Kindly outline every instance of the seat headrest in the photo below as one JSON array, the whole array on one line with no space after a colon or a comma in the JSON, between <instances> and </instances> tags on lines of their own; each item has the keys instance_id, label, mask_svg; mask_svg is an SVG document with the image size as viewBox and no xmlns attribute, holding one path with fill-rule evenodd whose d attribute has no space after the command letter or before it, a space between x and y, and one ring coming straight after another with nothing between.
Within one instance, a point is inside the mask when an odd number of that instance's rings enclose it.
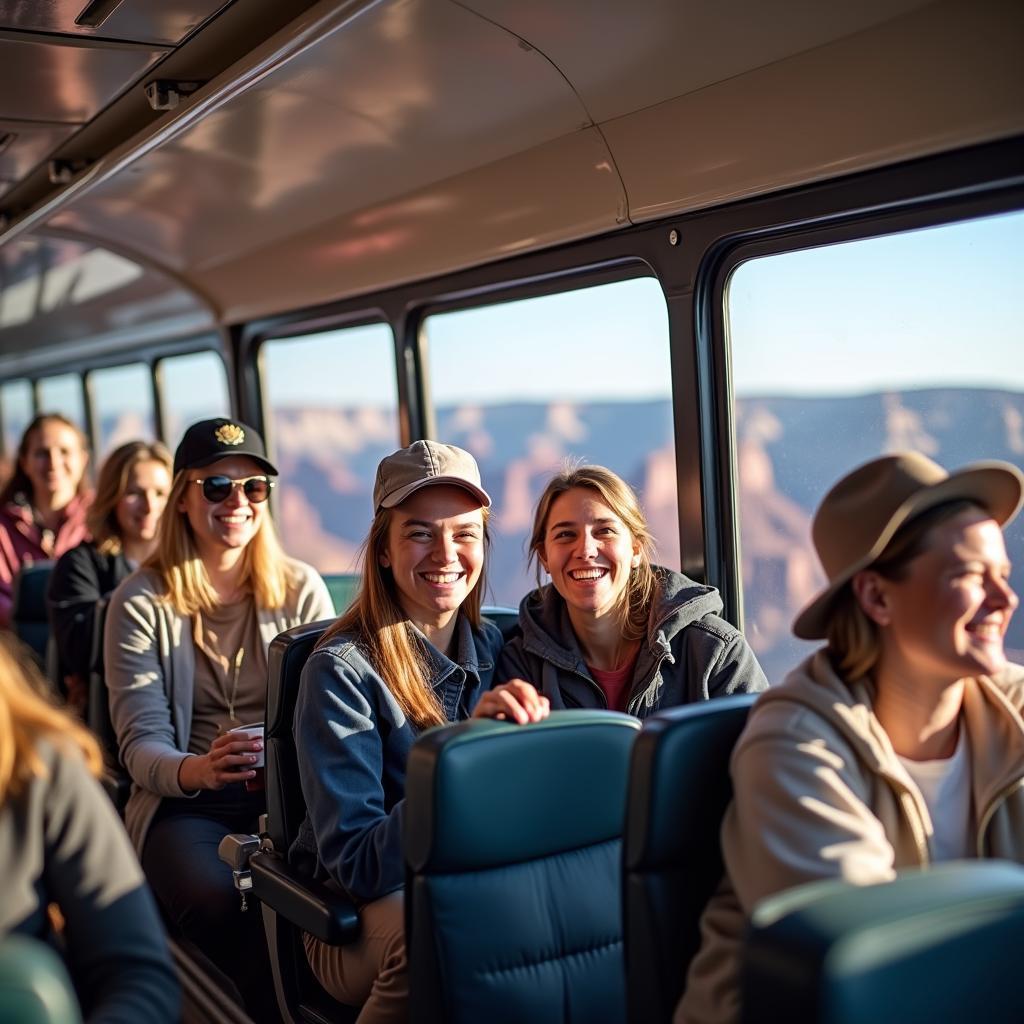
<instances>
[{"instance_id":1,"label":"seat headrest","mask_svg":"<svg viewBox=\"0 0 1024 1024\"><path fill-rule=\"evenodd\" d=\"M554 712L544 722L523 726L492 720L475 720L426 732L412 747L407 766L404 836L406 860L414 870L451 871L485 868L549 855L619 837L623 828L629 755L640 724L636 719L616 712L575 710Z\"/></svg>"}]
</instances>

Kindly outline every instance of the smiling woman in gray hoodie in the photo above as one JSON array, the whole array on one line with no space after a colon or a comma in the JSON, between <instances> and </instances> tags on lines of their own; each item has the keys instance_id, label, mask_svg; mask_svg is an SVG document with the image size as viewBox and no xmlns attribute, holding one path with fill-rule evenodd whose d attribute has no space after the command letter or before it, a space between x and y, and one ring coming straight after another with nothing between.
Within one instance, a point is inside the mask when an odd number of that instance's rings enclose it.
<instances>
[{"instance_id":1,"label":"smiling woman in gray hoodie","mask_svg":"<svg viewBox=\"0 0 1024 1024\"><path fill-rule=\"evenodd\" d=\"M741 633L719 616L723 606L718 592L681 574L652 564L653 540L635 493L620 477L604 467L584 465L562 471L549 482L537 504L529 556L552 580L526 596L519 607L520 634L504 647L495 677L501 684L481 699L478 714L502 713L522 723L530 719L522 705L533 689L548 698L552 709L583 707L612 708L644 718L658 709L729 694L764 690L768 682Z\"/></svg>"}]
</instances>

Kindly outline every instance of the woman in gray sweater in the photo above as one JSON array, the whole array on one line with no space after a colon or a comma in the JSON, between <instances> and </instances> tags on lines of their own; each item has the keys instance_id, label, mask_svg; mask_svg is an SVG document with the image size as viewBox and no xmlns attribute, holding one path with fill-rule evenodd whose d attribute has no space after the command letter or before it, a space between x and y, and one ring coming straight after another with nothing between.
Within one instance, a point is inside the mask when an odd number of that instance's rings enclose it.
<instances>
[{"instance_id":1,"label":"woman in gray sweater","mask_svg":"<svg viewBox=\"0 0 1024 1024\"><path fill-rule=\"evenodd\" d=\"M78 723L38 695L46 688L35 669L21 660L5 637L0 640L0 871L5 893L0 903L0 939L19 934L53 944L63 951L87 1024L168 1024L179 1019L180 998L157 911L115 811L96 780L103 763L95 740ZM60 920L47 910L55 904Z\"/></svg>"},{"instance_id":2,"label":"woman in gray sweater","mask_svg":"<svg viewBox=\"0 0 1024 1024\"><path fill-rule=\"evenodd\" d=\"M284 557L266 505L277 469L267 460L262 439L253 428L235 421L214 418L190 426L176 450L172 485L155 553L144 567L124 581L111 599L105 634L106 679L121 759L134 782L124 820L158 900L175 929L237 984L248 1012L256 1020L276 1018L268 961L259 914L244 914L228 868L217 857L218 842L227 832L258 832L258 817L265 809L264 793L251 789L263 741L230 730L265 719L267 648L277 633L298 624L334 616L325 583L311 567Z\"/></svg>"}]
</instances>

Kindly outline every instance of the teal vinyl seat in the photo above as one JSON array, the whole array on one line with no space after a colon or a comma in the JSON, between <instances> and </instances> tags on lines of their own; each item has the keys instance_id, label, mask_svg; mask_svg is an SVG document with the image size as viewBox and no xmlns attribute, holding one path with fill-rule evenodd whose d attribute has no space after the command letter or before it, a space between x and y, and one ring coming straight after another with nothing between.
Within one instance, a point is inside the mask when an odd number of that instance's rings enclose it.
<instances>
[{"instance_id":1,"label":"teal vinyl seat","mask_svg":"<svg viewBox=\"0 0 1024 1024\"><path fill-rule=\"evenodd\" d=\"M1018 1024L1024 1020L1024 990L1018 974L1024 933L1024 866L996 861L961 861L938 865L926 871L907 871L890 883L856 888L838 880L812 883L769 898L754 908L743 970L743 1021L747 1024L813 1021L823 1024L895 1024L982 1021L986 1024Z\"/></svg>"},{"instance_id":2,"label":"teal vinyl seat","mask_svg":"<svg viewBox=\"0 0 1024 1024\"><path fill-rule=\"evenodd\" d=\"M733 794L728 761L757 695L743 694L661 711L646 720L632 752L624 847L624 924L628 1014L629 1024L668 1024L682 992L688 968L700 945L699 923L704 907L720 881L723 869L719 840L721 821Z\"/></svg>"},{"instance_id":3,"label":"teal vinyl seat","mask_svg":"<svg viewBox=\"0 0 1024 1024\"><path fill-rule=\"evenodd\" d=\"M407 865L406 932L409 960L411 1022L435 1024L577 1024L624 1019L621 911L621 843L629 754L640 723L616 712L576 710L552 713L544 722L528 726L477 720L427 731L414 745L408 758L403 842Z\"/></svg>"},{"instance_id":4,"label":"teal vinyl seat","mask_svg":"<svg viewBox=\"0 0 1024 1024\"><path fill-rule=\"evenodd\" d=\"M484 606L481 610L483 616L499 628L506 643L519 632L519 615L516 609L503 606Z\"/></svg>"},{"instance_id":5,"label":"teal vinyl seat","mask_svg":"<svg viewBox=\"0 0 1024 1024\"><path fill-rule=\"evenodd\" d=\"M49 560L23 565L15 576L12 587L12 600L11 621L17 637L34 652L41 667L46 666L50 627L47 594L51 574L55 563Z\"/></svg>"},{"instance_id":6,"label":"teal vinyl seat","mask_svg":"<svg viewBox=\"0 0 1024 1024\"><path fill-rule=\"evenodd\" d=\"M26 936L10 935L0 941L0 1018L6 1024L81 1024L81 1016L71 980L63 963L54 950L44 943Z\"/></svg>"}]
</instances>

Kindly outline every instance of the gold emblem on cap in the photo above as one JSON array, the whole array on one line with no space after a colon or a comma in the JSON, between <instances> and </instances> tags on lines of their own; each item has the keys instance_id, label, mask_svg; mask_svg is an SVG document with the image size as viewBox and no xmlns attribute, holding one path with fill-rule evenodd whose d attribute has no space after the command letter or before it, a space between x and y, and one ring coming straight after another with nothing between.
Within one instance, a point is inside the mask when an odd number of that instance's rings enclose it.
<instances>
[{"instance_id":1,"label":"gold emblem on cap","mask_svg":"<svg viewBox=\"0 0 1024 1024\"><path fill-rule=\"evenodd\" d=\"M243 429L235 424L229 423L221 425L215 432L215 439L222 444L234 446L243 443L245 436Z\"/></svg>"}]
</instances>

